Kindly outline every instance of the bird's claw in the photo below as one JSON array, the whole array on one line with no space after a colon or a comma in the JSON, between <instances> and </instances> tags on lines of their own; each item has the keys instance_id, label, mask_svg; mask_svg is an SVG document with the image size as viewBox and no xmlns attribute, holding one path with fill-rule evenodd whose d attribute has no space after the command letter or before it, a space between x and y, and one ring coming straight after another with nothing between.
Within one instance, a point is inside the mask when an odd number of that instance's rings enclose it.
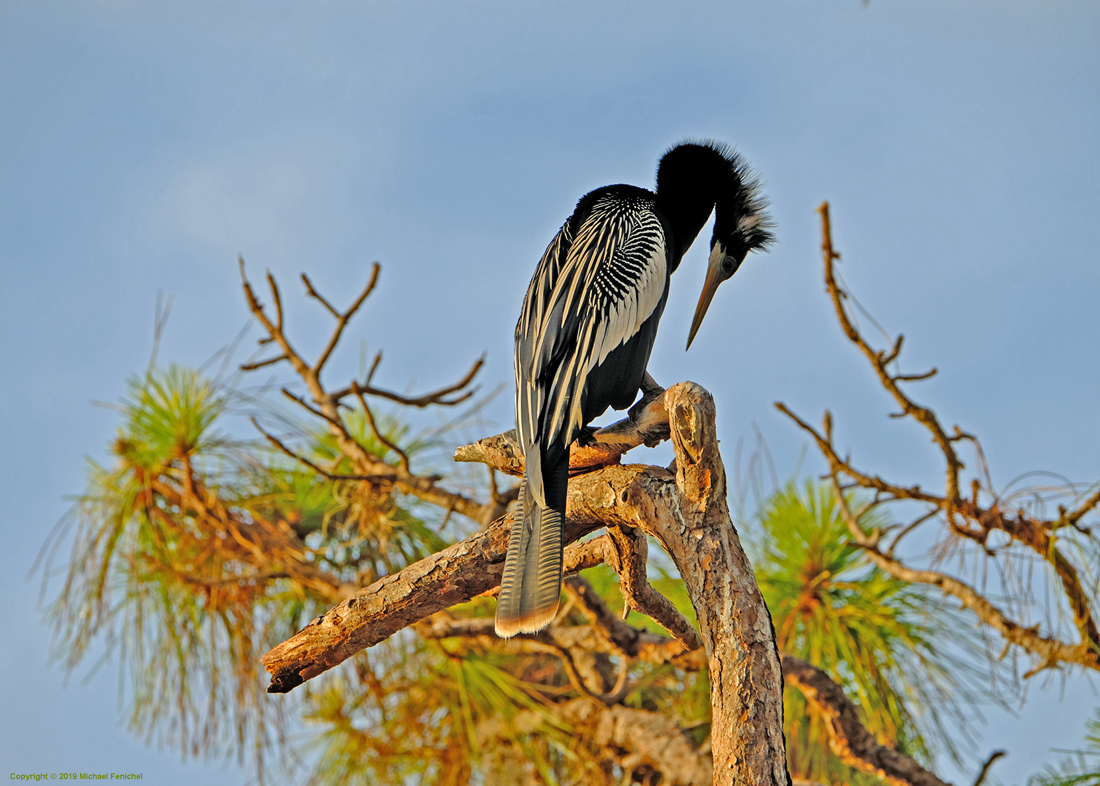
<instances>
[{"instance_id":1,"label":"bird's claw","mask_svg":"<svg viewBox=\"0 0 1100 786\"><path fill-rule=\"evenodd\" d=\"M599 442L595 434L596 428L589 426L585 426L580 431L577 436L575 441L579 446L589 448L593 447Z\"/></svg>"}]
</instances>

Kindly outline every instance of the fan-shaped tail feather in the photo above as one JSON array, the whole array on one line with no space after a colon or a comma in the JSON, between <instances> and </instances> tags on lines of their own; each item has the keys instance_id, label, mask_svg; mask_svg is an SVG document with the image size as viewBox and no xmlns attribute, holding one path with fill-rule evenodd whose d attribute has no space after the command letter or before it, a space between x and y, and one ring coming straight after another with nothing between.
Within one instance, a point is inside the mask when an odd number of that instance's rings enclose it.
<instances>
[{"instance_id":1,"label":"fan-shaped tail feather","mask_svg":"<svg viewBox=\"0 0 1100 786\"><path fill-rule=\"evenodd\" d=\"M540 506L531 492L531 481L526 471L522 482L502 578L495 623L496 635L506 638L521 633L535 633L547 626L554 618L559 607L562 578L563 532L569 459L548 465L543 464L542 483L548 505ZM540 461L527 463L528 471L539 467Z\"/></svg>"}]
</instances>

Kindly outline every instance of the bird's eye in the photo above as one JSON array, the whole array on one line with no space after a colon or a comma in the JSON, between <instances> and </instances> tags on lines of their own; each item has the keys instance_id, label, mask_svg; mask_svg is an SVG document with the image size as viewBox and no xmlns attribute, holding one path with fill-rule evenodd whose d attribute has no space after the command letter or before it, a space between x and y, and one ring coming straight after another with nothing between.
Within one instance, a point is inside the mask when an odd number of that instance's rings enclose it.
<instances>
[{"instance_id":1,"label":"bird's eye","mask_svg":"<svg viewBox=\"0 0 1100 786\"><path fill-rule=\"evenodd\" d=\"M723 259L722 266L722 270L725 275L730 276L736 271L737 267L736 262L732 256L727 256Z\"/></svg>"}]
</instances>

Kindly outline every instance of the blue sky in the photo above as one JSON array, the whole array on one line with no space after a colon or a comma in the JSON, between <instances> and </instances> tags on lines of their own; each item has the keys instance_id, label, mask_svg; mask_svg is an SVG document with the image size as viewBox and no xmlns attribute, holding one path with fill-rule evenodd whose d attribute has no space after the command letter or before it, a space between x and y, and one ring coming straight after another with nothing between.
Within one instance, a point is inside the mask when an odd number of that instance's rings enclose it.
<instances>
[{"instance_id":1,"label":"blue sky","mask_svg":"<svg viewBox=\"0 0 1100 786\"><path fill-rule=\"evenodd\" d=\"M510 383L512 327L535 262L580 195L608 182L650 185L660 152L682 137L713 137L734 143L762 174L780 239L772 253L752 258L720 292L689 354L682 350L703 274L704 244L691 251L676 276L650 371L662 382L695 379L716 394L722 440L731 447L758 423L783 475L793 471L805 440L771 408L780 399L814 421L830 406L839 440L865 465L916 483L936 484L940 469L929 441L912 425L887 420L890 403L835 326L821 284L817 204L830 200L845 279L881 324L907 335L906 369L940 368L915 394L982 440L997 483L1041 469L1085 482L1100 478L1099 266L1091 242L1100 203L1100 6L1093 2L920 2L789 0L761 3L554 2L505 3L5 2L0 12L0 440L7 546L0 557L3 578L0 758L6 771L140 770L155 783L241 783L247 775L233 765L181 763L178 754L144 747L121 723L117 662L109 661L86 681L47 664L50 638L37 610L39 582L24 580L47 533L83 487L85 456L103 459L116 415L91 403L118 400L126 378L148 364L158 291L174 299L159 358L200 365L248 323L234 260L241 252L257 276L267 267L280 279L302 347L320 347L327 326L322 315L294 293L302 269L337 301L352 297L375 260L383 262L382 282L332 365L332 381L346 380L359 368L360 347L387 352L379 379L396 388L445 384L487 352L486 384ZM1037 679L1017 717L990 710L981 749L1008 748L1001 781L1019 784L1058 748L1075 746L1098 693L1091 681L1058 677ZM502 429L512 417L507 394L487 411Z\"/></svg>"}]
</instances>

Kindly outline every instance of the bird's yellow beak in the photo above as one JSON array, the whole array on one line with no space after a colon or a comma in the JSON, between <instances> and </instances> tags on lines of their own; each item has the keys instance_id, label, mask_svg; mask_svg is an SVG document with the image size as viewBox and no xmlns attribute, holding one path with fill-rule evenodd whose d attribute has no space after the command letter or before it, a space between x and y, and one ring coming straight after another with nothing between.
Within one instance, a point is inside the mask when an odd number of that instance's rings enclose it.
<instances>
[{"instance_id":1,"label":"bird's yellow beak","mask_svg":"<svg viewBox=\"0 0 1100 786\"><path fill-rule=\"evenodd\" d=\"M721 244L717 242L711 251L706 277L690 330L686 348L689 349L695 337L719 285L725 279L721 274L723 261L725 254Z\"/></svg>"}]
</instances>

